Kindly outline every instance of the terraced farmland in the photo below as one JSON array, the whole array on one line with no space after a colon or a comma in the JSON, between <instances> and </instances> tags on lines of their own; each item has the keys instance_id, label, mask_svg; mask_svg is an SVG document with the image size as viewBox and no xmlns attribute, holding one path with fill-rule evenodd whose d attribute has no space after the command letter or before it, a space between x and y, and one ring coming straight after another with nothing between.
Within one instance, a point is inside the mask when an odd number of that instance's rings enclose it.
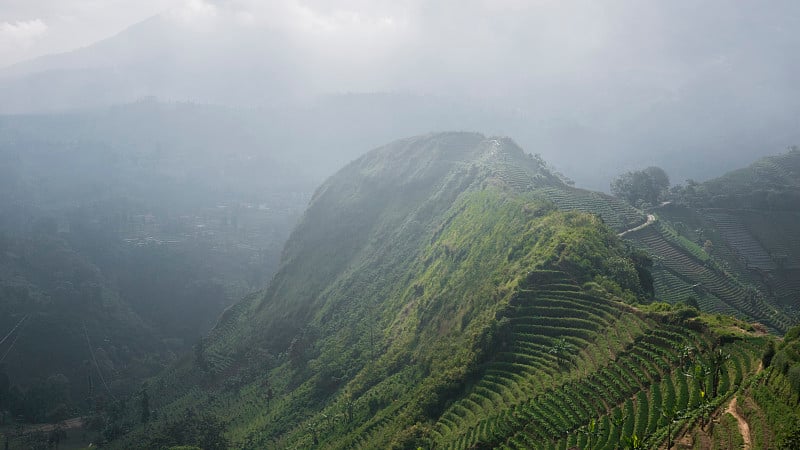
<instances>
[{"instance_id":1,"label":"terraced farmland","mask_svg":"<svg viewBox=\"0 0 800 450\"><path fill-rule=\"evenodd\" d=\"M599 215L608 226L616 231L620 232L642 224L646 221L646 216L641 212L621 200L601 193L564 186L565 187L552 187L536 189L536 192L546 199L556 204L562 210L575 210Z\"/></svg>"},{"instance_id":2,"label":"terraced farmland","mask_svg":"<svg viewBox=\"0 0 800 450\"><path fill-rule=\"evenodd\" d=\"M656 299L673 304L680 302L685 301L690 297L697 297L690 283L669 271L661 268L655 268L652 272L654 280L654 287Z\"/></svg>"},{"instance_id":3,"label":"terraced farmland","mask_svg":"<svg viewBox=\"0 0 800 450\"><path fill-rule=\"evenodd\" d=\"M586 294L561 272L533 272L529 277L529 287L520 291L500 318L507 323L509 335L482 378L469 395L454 404L442 415L435 428L438 442L455 442L454 448L467 448L478 443L500 443L507 432L518 427L513 412L523 407L529 400L551 389L567 377L578 377L582 368L597 366L595 361L607 359L610 355L620 351L637 337L647 325L636 315L626 311L624 306ZM541 413L550 416L559 414L556 408ZM544 426L556 426L551 421ZM495 411L505 411L498 415Z\"/></svg>"},{"instance_id":4,"label":"terraced farmland","mask_svg":"<svg viewBox=\"0 0 800 450\"><path fill-rule=\"evenodd\" d=\"M680 302L684 302L691 297L696 299L699 307L703 312L729 315L745 319L745 316L725 303L715 296L708 293L704 293L696 292L693 288L694 284L678 275L663 267L663 265L653 269L652 273L654 280L654 288L656 301L664 301L673 304Z\"/></svg>"},{"instance_id":5,"label":"terraced farmland","mask_svg":"<svg viewBox=\"0 0 800 450\"><path fill-rule=\"evenodd\" d=\"M775 294L778 299L784 299L787 301L791 301L800 298L800 270L792 271L784 278L776 283L775 288Z\"/></svg>"},{"instance_id":6,"label":"terraced farmland","mask_svg":"<svg viewBox=\"0 0 800 450\"><path fill-rule=\"evenodd\" d=\"M786 330L792 322L791 318L768 303L763 295L744 285L734 278L712 264L703 262L677 244L669 241L656 227L649 227L629 235L630 239L647 249L660 266L684 279L695 283L699 289L719 299L741 315L752 320L759 321L778 330Z\"/></svg>"},{"instance_id":7,"label":"terraced farmland","mask_svg":"<svg viewBox=\"0 0 800 450\"><path fill-rule=\"evenodd\" d=\"M794 211L728 211L730 215L735 215L736 219L742 222L753 235L767 250L781 267L787 269L800 269L800 229L797 225L800 221L800 212Z\"/></svg>"},{"instance_id":8,"label":"terraced farmland","mask_svg":"<svg viewBox=\"0 0 800 450\"><path fill-rule=\"evenodd\" d=\"M775 270L776 266L769 254L759 242L754 239L752 233L739 221L732 215L722 212L708 212L707 215L728 245L740 259L744 261L746 267L769 271Z\"/></svg>"},{"instance_id":9,"label":"terraced farmland","mask_svg":"<svg viewBox=\"0 0 800 450\"><path fill-rule=\"evenodd\" d=\"M654 444L666 439L666 417L661 411L685 411L672 430L699 417L700 391L709 389L683 373L696 365L708 366L705 355L710 354L715 343L685 328L658 324L635 313L624 305L586 294L558 272L533 272L527 289L523 289L502 316L510 328L510 334L481 379L467 396L453 404L439 419L434 436L442 448L533 448L562 449L577 445L581 448L614 448L623 438L635 435ZM731 356L721 377L718 401L739 384L745 374L754 371L759 348L750 342L742 341L723 347Z\"/></svg>"},{"instance_id":10,"label":"terraced farmland","mask_svg":"<svg viewBox=\"0 0 800 450\"><path fill-rule=\"evenodd\" d=\"M791 164L785 164L782 160L791 156L790 154L772 158L766 158L759 161L753 165L754 171L758 176L760 182L766 179L771 181L775 185L780 187L791 186L797 186L798 174L786 168Z\"/></svg>"},{"instance_id":11,"label":"terraced farmland","mask_svg":"<svg viewBox=\"0 0 800 450\"><path fill-rule=\"evenodd\" d=\"M491 153L491 158L485 162L492 176L507 186L520 192L533 191L544 199L552 202L559 208L563 210L574 210L599 215L608 226L618 232L626 230L645 223L647 216L640 211L619 199L602 193L575 188L567 185L551 173L541 170L539 163L525 160L531 164L520 164L519 158L515 158L507 151L501 150Z\"/></svg>"}]
</instances>

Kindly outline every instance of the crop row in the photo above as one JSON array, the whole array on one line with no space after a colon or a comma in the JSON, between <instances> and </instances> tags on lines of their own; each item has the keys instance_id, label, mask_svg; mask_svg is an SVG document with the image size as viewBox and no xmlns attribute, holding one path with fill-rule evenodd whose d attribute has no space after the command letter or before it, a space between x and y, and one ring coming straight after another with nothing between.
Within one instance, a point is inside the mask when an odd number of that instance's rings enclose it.
<instances>
[{"instance_id":1,"label":"crop row","mask_svg":"<svg viewBox=\"0 0 800 450\"><path fill-rule=\"evenodd\" d=\"M617 231L622 231L632 228L645 222L646 218L641 212L620 200L600 193L569 187L558 188L554 187L536 190L542 196L556 204L562 210L575 210L599 215L608 226Z\"/></svg>"},{"instance_id":2,"label":"crop row","mask_svg":"<svg viewBox=\"0 0 800 450\"><path fill-rule=\"evenodd\" d=\"M532 443L552 442L576 430L591 419L607 413L607 409L640 392L644 392L647 386L660 382L663 373L669 374L678 357L673 347L679 344L693 345L696 341L686 339L680 333L665 332L641 335L626 351L617 354L616 359L578 382L567 383L552 387L527 402L516 405L507 413L491 419L481 435L467 433L453 448L465 448L479 444L500 444L509 430L525 430L516 433L504 443L529 448ZM688 395L681 398L688 400ZM644 397L638 396L644 402Z\"/></svg>"},{"instance_id":3,"label":"crop row","mask_svg":"<svg viewBox=\"0 0 800 450\"><path fill-rule=\"evenodd\" d=\"M530 445L534 438L516 435L505 443L506 448L566 449L574 447L586 449L617 449L624 445L626 440L636 438L647 448L655 448L666 444L668 436L673 440L684 424L700 419L702 415L722 405L729 394L737 389L745 375L755 370L759 347L746 340L722 347L730 356L721 371L717 398L710 399L701 397L700 392L709 392L710 377L705 380L705 386L701 386L699 379L681 370L674 370L670 375L617 403L611 411L587 421L568 435L557 440L540 439L536 444ZM710 364L701 358L695 358L694 364ZM521 441L529 444L520 446ZM706 403L710 408L702 407Z\"/></svg>"},{"instance_id":4,"label":"crop row","mask_svg":"<svg viewBox=\"0 0 800 450\"><path fill-rule=\"evenodd\" d=\"M487 367L482 378L466 397L456 402L442 415L435 428L440 443L451 443L453 448L466 448L478 442L496 441L513 430L522 416L532 413L524 405L537 395L550 389L551 401L543 405L540 413L572 422L582 420L595 412L587 401L577 400L576 406L568 416L559 416L563 413L554 405L582 398L594 391L588 389L580 396L563 396L551 389L570 373L575 373L588 364L590 358L600 359L603 352L619 352L628 338L619 334L619 329L639 330L642 319L630 313L623 314L618 305L608 300L587 294L562 274L551 272L536 272L529 275L526 288L521 290L502 314L507 318L510 329L510 340L501 347ZM633 377L629 377L626 385L637 383ZM546 422L544 426L559 426L553 422Z\"/></svg>"},{"instance_id":5,"label":"crop row","mask_svg":"<svg viewBox=\"0 0 800 450\"><path fill-rule=\"evenodd\" d=\"M747 291L734 279L716 269L712 268L705 264L701 264L698 260L665 239L658 230L649 227L636 233L632 237L645 246L655 255L659 256L659 265L684 278L693 281L703 290L717 297L736 310L749 317L761 321L778 329L786 329L792 320L767 303L759 296Z\"/></svg>"},{"instance_id":6,"label":"crop row","mask_svg":"<svg viewBox=\"0 0 800 450\"><path fill-rule=\"evenodd\" d=\"M707 214L725 241L734 251L737 256L744 261L748 267L752 267L764 270L774 270L776 267L769 254L759 242L755 240L751 232L745 228L743 224L734 217L728 214L720 212L714 212Z\"/></svg>"}]
</instances>

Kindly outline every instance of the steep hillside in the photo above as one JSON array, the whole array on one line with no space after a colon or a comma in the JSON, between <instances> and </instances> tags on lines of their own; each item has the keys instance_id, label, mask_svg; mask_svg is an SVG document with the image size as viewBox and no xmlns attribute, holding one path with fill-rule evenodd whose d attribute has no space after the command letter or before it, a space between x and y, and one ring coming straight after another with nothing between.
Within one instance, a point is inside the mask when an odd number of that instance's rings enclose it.
<instances>
[{"instance_id":1,"label":"steep hillside","mask_svg":"<svg viewBox=\"0 0 800 450\"><path fill-rule=\"evenodd\" d=\"M119 292L97 267L77 252L61 237L41 231L31 236L10 238L0 235L0 362L0 377L5 377L8 391L0 400L0 417L7 411L17 420L33 423L65 419L133 392L131 385L138 380L156 373L169 358L170 347L159 340L158 335L120 296Z\"/></svg>"},{"instance_id":2,"label":"steep hillside","mask_svg":"<svg viewBox=\"0 0 800 450\"><path fill-rule=\"evenodd\" d=\"M737 397L737 410L748 425L750 431L752 448L769 448L792 449L800 447L800 327L793 327L785 336L784 340L771 343L764 352L761 365L762 371L748 383Z\"/></svg>"},{"instance_id":3,"label":"steep hillside","mask_svg":"<svg viewBox=\"0 0 800 450\"><path fill-rule=\"evenodd\" d=\"M266 291L249 297L228 310L209 337L181 364L144 387L157 422L120 435L143 419L137 399L109 436L117 447L193 444L206 448L532 448L564 448L575 445L606 449L626 441L656 446L669 441L677 431L705 421L756 368L763 341L748 324L721 317L702 316L694 309L658 303L645 308L632 305L649 301L648 258L626 246L616 232L645 222L643 216L608 197L571 188L512 142L465 132L412 137L373 151L347 166L318 189L306 214L285 247L281 268ZM601 215L559 210L547 197L579 210L602 204ZM216 432L192 437L175 430L201 426ZM605 225L616 219L616 231Z\"/></svg>"},{"instance_id":4,"label":"steep hillside","mask_svg":"<svg viewBox=\"0 0 800 450\"><path fill-rule=\"evenodd\" d=\"M774 209L783 210L792 209L797 210L800 206L800 158L800 148L793 147L786 153L761 159L746 168L740 169L704 183L688 193L693 205L717 208L754 209Z\"/></svg>"},{"instance_id":5,"label":"steep hillside","mask_svg":"<svg viewBox=\"0 0 800 450\"><path fill-rule=\"evenodd\" d=\"M653 213L658 219L655 225L625 236L652 254L655 261L653 272L656 297L672 303L682 301L695 302L705 311L736 315L742 318L761 322L774 330L784 332L798 321L800 290L800 211L800 150L795 148L784 154L760 160L750 166L702 184L691 183L676 190L670 203L655 209Z\"/></svg>"}]
</instances>

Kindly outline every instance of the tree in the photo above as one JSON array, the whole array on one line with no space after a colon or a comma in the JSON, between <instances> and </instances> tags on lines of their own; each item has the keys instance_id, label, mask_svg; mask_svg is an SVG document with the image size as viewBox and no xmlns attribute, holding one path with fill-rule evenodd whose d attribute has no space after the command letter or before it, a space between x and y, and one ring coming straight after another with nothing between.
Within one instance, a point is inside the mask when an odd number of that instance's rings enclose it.
<instances>
[{"instance_id":1,"label":"tree","mask_svg":"<svg viewBox=\"0 0 800 450\"><path fill-rule=\"evenodd\" d=\"M776 353L776 349L774 341L770 340L762 356L762 363L763 369L769 368L773 358Z\"/></svg>"},{"instance_id":2,"label":"tree","mask_svg":"<svg viewBox=\"0 0 800 450\"><path fill-rule=\"evenodd\" d=\"M205 337L201 337L195 345L194 348L194 365L202 371L208 371L208 363L206 357L206 353L207 340Z\"/></svg>"},{"instance_id":3,"label":"tree","mask_svg":"<svg viewBox=\"0 0 800 450\"><path fill-rule=\"evenodd\" d=\"M711 255L713 251L714 247L712 242L710 240L706 240L703 246L703 249L706 254Z\"/></svg>"},{"instance_id":4,"label":"tree","mask_svg":"<svg viewBox=\"0 0 800 450\"><path fill-rule=\"evenodd\" d=\"M140 414L141 423L147 423L150 417L150 413L149 396L147 390L143 387L140 394L140 402L141 416Z\"/></svg>"},{"instance_id":5,"label":"tree","mask_svg":"<svg viewBox=\"0 0 800 450\"><path fill-rule=\"evenodd\" d=\"M712 354L711 361L711 372L712 378L711 383L711 399L716 398L721 373L726 361L730 358L730 354L724 352L720 347Z\"/></svg>"},{"instance_id":6,"label":"tree","mask_svg":"<svg viewBox=\"0 0 800 450\"><path fill-rule=\"evenodd\" d=\"M685 412L681 410L676 411L673 407L670 409L660 409L660 413L663 418L666 419L667 425L667 449L672 449L672 425L680 419L684 418Z\"/></svg>"},{"instance_id":7,"label":"tree","mask_svg":"<svg viewBox=\"0 0 800 450\"><path fill-rule=\"evenodd\" d=\"M597 419L592 418L587 425L580 428L580 431L587 436L587 448L592 448L592 442L595 437L599 437L603 431L602 426L595 420Z\"/></svg>"},{"instance_id":8,"label":"tree","mask_svg":"<svg viewBox=\"0 0 800 450\"><path fill-rule=\"evenodd\" d=\"M206 413L198 414L190 410L186 410L183 416L174 421L165 424L162 428L155 430L142 448L167 448L177 446L193 446L208 450L224 450L231 447L225 436L228 425L213 415Z\"/></svg>"},{"instance_id":9,"label":"tree","mask_svg":"<svg viewBox=\"0 0 800 450\"><path fill-rule=\"evenodd\" d=\"M651 205L657 205L665 196L670 185L669 178L665 171L658 167L651 166L645 169L636 171L630 171L616 177L611 183L610 187L613 194L618 197L637 207Z\"/></svg>"},{"instance_id":10,"label":"tree","mask_svg":"<svg viewBox=\"0 0 800 450\"><path fill-rule=\"evenodd\" d=\"M642 439L635 434L631 436L624 436L622 439L626 444L624 448L631 450L638 450L644 448Z\"/></svg>"},{"instance_id":11,"label":"tree","mask_svg":"<svg viewBox=\"0 0 800 450\"><path fill-rule=\"evenodd\" d=\"M565 361L566 356L570 348L569 344L567 343L565 338L562 338L554 344L548 351L548 353L555 356L560 367Z\"/></svg>"}]
</instances>

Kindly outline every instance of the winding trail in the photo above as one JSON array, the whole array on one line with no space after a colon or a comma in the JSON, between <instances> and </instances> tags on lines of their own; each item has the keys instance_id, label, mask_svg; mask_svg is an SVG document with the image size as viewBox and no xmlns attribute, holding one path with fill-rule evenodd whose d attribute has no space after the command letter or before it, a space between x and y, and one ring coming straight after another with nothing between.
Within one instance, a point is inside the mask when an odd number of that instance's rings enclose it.
<instances>
[{"instance_id":1,"label":"winding trail","mask_svg":"<svg viewBox=\"0 0 800 450\"><path fill-rule=\"evenodd\" d=\"M652 214L648 214L646 222L640 225L622 232L617 234L620 238L627 234L638 231L647 227L651 225L656 221L656 217Z\"/></svg>"},{"instance_id":2,"label":"winding trail","mask_svg":"<svg viewBox=\"0 0 800 450\"><path fill-rule=\"evenodd\" d=\"M729 403L725 412L731 414L737 421L739 431L743 439L744 443L743 450L750 450L752 447L752 443L749 426L746 420L738 413L737 408L737 397L734 395L733 399Z\"/></svg>"}]
</instances>

